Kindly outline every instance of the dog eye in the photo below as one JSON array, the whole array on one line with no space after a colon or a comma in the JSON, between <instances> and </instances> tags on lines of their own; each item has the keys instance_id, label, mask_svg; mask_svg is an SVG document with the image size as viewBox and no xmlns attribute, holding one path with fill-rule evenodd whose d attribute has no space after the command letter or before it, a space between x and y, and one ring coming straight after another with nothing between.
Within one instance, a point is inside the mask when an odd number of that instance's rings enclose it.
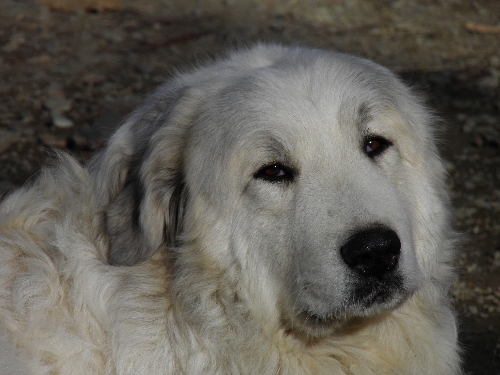
<instances>
[{"instance_id":1,"label":"dog eye","mask_svg":"<svg viewBox=\"0 0 500 375\"><path fill-rule=\"evenodd\" d=\"M392 145L392 143L386 139L381 137L370 137L365 139L364 144L364 152L371 158L373 158L379 155L385 151L386 149Z\"/></svg>"},{"instance_id":2,"label":"dog eye","mask_svg":"<svg viewBox=\"0 0 500 375\"><path fill-rule=\"evenodd\" d=\"M276 182L293 181L293 173L291 169L278 163L274 164L266 165L260 169L254 174L254 178L264 180L270 182Z\"/></svg>"}]
</instances>

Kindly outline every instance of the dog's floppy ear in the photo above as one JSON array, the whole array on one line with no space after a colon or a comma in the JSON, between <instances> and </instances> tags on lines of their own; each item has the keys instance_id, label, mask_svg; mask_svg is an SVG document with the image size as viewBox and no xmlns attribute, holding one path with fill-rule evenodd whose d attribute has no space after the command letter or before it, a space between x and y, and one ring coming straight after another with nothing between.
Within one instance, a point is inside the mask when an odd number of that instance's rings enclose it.
<instances>
[{"instance_id":1,"label":"dog's floppy ear","mask_svg":"<svg viewBox=\"0 0 500 375\"><path fill-rule=\"evenodd\" d=\"M165 87L154 96L152 101L127 120L112 138L108 146L93 164L97 194L104 194L98 199L103 210L103 222L109 245L107 259L110 264L131 266L148 259L163 244L174 245L181 227L183 210L186 200L182 167L182 156L188 130L195 112L196 100L189 94L190 90L186 88L173 91L171 87Z\"/></svg>"}]
</instances>

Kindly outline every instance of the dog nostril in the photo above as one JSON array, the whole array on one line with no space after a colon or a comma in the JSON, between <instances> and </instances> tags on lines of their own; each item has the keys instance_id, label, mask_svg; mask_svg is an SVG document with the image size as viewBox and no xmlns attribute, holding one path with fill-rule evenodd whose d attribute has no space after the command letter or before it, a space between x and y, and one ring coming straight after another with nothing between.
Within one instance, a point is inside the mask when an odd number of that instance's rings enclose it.
<instances>
[{"instance_id":1,"label":"dog nostril","mask_svg":"<svg viewBox=\"0 0 500 375\"><path fill-rule=\"evenodd\" d=\"M359 274L366 277L375 277L379 279L391 272L396 268L399 260L401 248L401 243L399 238L395 231L382 227L378 227L358 232L351 236L345 244L341 248L341 254L344 261L348 266Z\"/></svg>"}]
</instances>

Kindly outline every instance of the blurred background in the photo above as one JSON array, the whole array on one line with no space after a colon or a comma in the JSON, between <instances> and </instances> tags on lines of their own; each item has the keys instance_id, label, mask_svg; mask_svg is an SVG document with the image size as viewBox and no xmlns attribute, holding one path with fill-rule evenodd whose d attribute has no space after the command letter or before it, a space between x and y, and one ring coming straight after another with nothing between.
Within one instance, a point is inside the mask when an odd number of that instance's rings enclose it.
<instances>
[{"instance_id":1,"label":"blurred background","mask_svg":"<svg viewBox=\"0 0 500 375\"><path fill-rule=\"evenodd\" d=\"M440 145L449 175L448 183L453 201L455 226L464 235L461 254L457 261L458 277L452 292L460 318L460 338L465 354L465 373L471 375L500 374L500 13L500 1L496 0L229 0L56 0L23 1L0 0L0 195L4 195L33 176L56 148L66 149L83 162L102 146L123 117L144 100L148 93L175 72L186 69L231 49L262 41L305 45L351 53L372 59L390 68L427 97L429 104L441 118Z\"/></svg>"}]
</instances>

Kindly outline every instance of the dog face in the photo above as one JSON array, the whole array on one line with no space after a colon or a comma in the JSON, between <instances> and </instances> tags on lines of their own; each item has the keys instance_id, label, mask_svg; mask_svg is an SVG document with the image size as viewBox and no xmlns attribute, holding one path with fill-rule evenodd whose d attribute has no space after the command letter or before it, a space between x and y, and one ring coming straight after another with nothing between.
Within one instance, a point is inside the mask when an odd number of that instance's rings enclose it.
<instances>
[{"instance_id":1,"label":"dog face","mask_svg":"<svg viewBox=\"0 0 500 375\"><path fill-rule=\"evenodd\" d=\"M146 258L166 241L182 249L177 256L196 257L198 266L221 274L235 266L238 271L232 273L241 299L254 306L253 311L266 311L292 330L312 336L326 335L352 319L373 316L393 308L414 293L427 276L424 254L419 254L419 245L415 240L425 194L435 195L432 190L415 191L415 181L423 179L425 155L420 148L427 149L432 160L434 152L426 129L429 119L415 97L388 71L370 62L342 55L314 51L259 47L252 55L243 53L216 67L183 77L155 97L154 103L171 102L167 105L153 104L139 112L110 143L118 144L139 161L128 162L128 173L108 200L107 223L113 264L132 264ZM146 138L149 140L139 147L134 140ZM110 166L110 151L101 161Z\"/></svg>"}]
</instances>

